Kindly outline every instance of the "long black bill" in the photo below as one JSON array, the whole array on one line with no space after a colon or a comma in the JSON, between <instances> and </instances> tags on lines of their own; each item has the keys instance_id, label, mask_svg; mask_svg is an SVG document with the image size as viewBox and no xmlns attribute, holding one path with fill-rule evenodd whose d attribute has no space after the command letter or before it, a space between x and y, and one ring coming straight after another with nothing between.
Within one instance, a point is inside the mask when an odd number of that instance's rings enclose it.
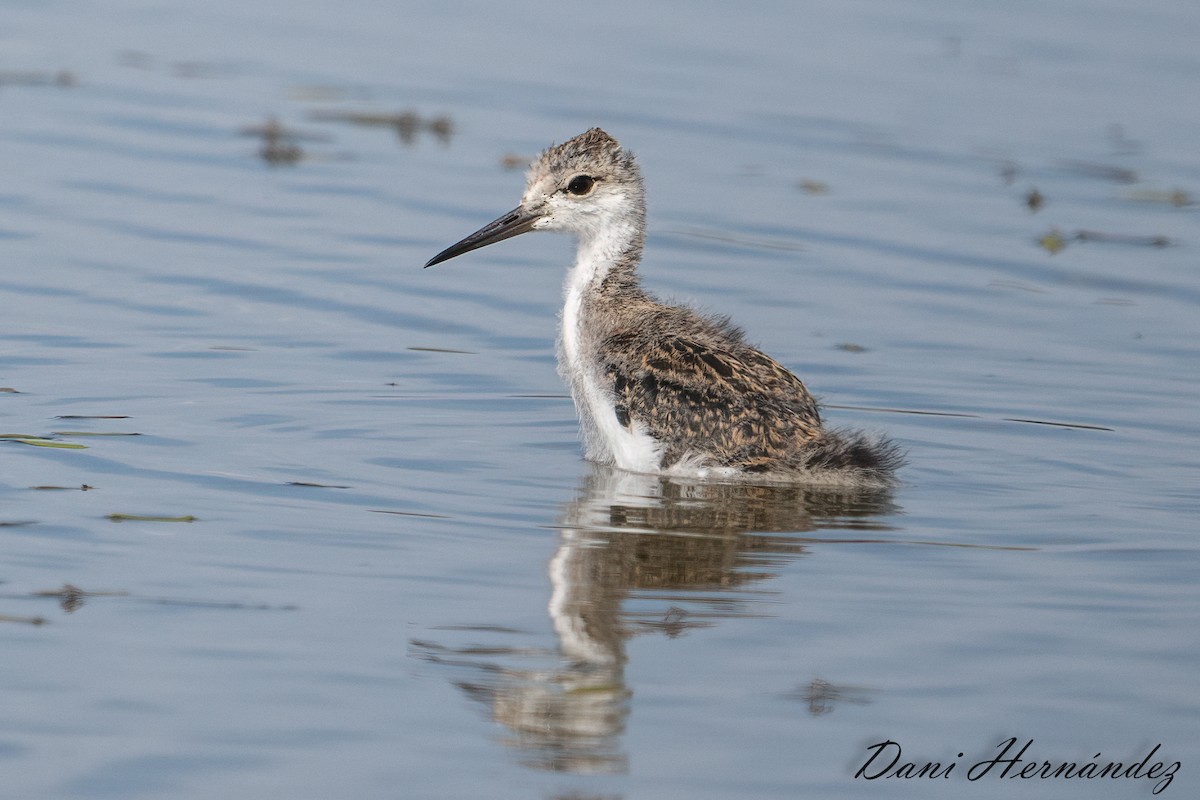
<instances>
[{"instance_id":1,"label":"long black bill","mask_svg":"<svg viewBox=\"0 0 1200 800\"><path fill-rule=\"evenodd\" d=\"M479 248L531 231L538 216L518 207L492 222L436 255L425 264L426 268Z\"/></svg>"}]
</instances>

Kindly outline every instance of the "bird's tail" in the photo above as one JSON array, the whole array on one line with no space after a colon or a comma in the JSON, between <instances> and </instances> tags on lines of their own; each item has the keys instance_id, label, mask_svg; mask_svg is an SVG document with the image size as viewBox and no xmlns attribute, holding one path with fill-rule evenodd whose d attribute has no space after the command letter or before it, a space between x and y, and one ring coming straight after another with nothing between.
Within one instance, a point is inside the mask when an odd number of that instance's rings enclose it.
<instances>
[{"instance_id":1,"label":"bird's tail","mask_svg":"<svg viewBox=\"0 0 1200 800\"><path fill-rule=\"evenodd\" d=\"M855 430L838 429L825 431L819 438L806 444L801 454L803 469L817 472L836 471L861 477L864 482L887 486L895 482L894 472L905 463L904 452L900 446L886 437Z\"/></svg>"}]
</instances>

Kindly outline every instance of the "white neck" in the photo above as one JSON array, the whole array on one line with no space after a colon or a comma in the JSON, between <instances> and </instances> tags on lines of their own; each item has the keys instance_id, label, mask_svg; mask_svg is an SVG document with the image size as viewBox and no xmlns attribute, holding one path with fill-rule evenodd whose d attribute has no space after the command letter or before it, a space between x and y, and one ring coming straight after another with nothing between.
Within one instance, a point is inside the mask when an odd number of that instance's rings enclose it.
<instances>
[{"instance_id":1,"label":"white neck","mask_svg":"<svg viewBox=\"0 0 1200 800\"><path fill-rule=\"evenodd\" d=\"M584 330L584 304L587 297L598 290L599 285L614 263L611 254L599 247L594 239L580 240L575 265L567 272L564 288L564 304L561 323L560 360L565 376L570 382L578 404L577 377L583 368Z\"/></svg>"},{"instance_id":2,"label":"white neck","mask_svg":"<svg viewBox=\"0 0 1200 800\"><path fill-rule=\"evenodd\" d=\"M632 226L609 226L597 235L581 237L574 265L566 276L559 348L559 371L570 386L580 419L588 458L638 472L650 472L658 469L661 449L650 437L639 431L624 427L618 422L612 396L595 355L598 331L589 315L588 300L601 292L601 283L622 258L627 258L638 229Z\"/></svg>"}]
</instances>

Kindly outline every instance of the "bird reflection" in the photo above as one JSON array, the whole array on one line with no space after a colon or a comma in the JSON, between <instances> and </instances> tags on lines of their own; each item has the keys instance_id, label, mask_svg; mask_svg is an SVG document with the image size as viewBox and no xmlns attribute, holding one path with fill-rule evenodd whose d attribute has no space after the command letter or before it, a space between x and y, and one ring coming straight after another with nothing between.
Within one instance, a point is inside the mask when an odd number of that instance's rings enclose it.
<instances>
[{"instance_id":1,"label":"bird reflection","mask_svg":"<svg viewBox=\"0 0 1200 800\"><path fill-rule=\"evenodd\" d=\"M878 517L896 511L887 490L829 491L800 486L694 483L593 465L563 515L558 548L547 565L551 586L549 612L558 644L554 650L518 646L454 647L427 641L412 642L418 658L463 669L468 675L455 683L470 697L486 706L493 720L502 724L520 762L537 769L573 773L621 773L628 767L621 743L632 692L625 682L626 644L633 636L659 634L674 638L731 618L761 615L757 600L767 592L761 585L806 551L807 532L819 529L883 530L887 527ZM474 627L472 634L515 635L515 631Z\"/></svg>"}]
</instances>

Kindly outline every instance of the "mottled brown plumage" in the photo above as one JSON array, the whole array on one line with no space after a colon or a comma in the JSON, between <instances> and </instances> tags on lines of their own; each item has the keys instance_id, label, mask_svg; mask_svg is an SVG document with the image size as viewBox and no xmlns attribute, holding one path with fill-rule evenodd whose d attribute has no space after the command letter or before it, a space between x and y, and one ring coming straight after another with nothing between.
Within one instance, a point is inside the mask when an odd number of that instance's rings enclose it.
<instances>
[{"instance_id":1,"label":"mottled brown plumage","mask_svg":"<svg viewBox=\"0 0 1200 800\"><path fill-rule=\"evenodd\" d=\"M824 428L816 402L798 377L744 340L742 332L725 318L705 316L689 308L661 304L641 288L636 268L641 258L645 220L643 184L634 157L597 127L547 151L532 165L521 206L433 258L427 266L528 230L568 230L580 238L576 265L568 274L560 344L560 370L570 384L580 415L589 458L633 470L718 477L755 476L769 479L869 486L888 485L902 460L897 447L886 439Z\"/></svg>"}]
</instances>

